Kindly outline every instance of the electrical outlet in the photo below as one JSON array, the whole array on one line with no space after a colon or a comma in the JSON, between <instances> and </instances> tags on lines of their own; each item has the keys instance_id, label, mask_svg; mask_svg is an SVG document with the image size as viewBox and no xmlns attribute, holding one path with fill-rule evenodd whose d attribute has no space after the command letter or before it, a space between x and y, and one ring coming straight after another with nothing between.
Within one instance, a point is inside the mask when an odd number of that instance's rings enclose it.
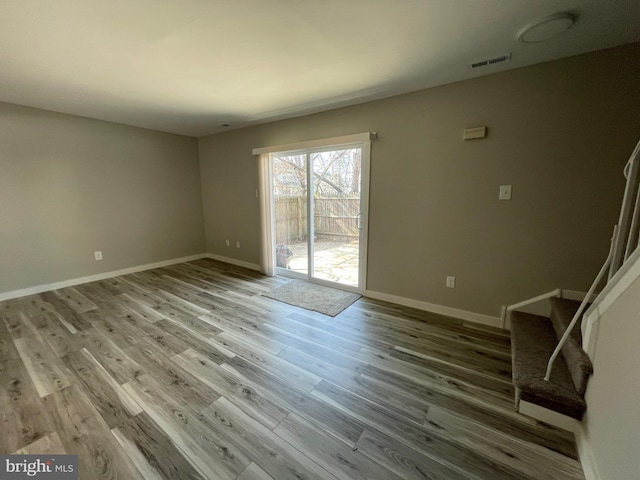
<instances>
[{"instance_id":1,"label":"electrical outlet","mask_svg":"<svg viewBox=\"0 0 640 480\"><path fill-rule=\"evenodd\" d=\"M238 248L240 248L240 243L238 240L236 243L236 248L240 249Z\"/></svg>"},{"instance_id":2,"label":"electrical outlet","mask_svg":"<svg viewBox=\"0 0 640 480\"><path fill-rule=\"evenodd\" d=\"M103 255L102 251L95 251L94 254L95 260L98 261L102 260L103 259Z\"/></svg>"},{"instance_id":3,"label":"electrical outlet","mask_svg":"<svg viewBox=\"0 0 640 480\"><path fill-rule=\"evenodd\" d=\"M456 277L452 276L447 276L446 279L446 287L449 288L455 288L455 283Z\"/></svg>"},{"instance_id":4,"label":"electrical outlet","mask_svg":"<svg viewBox=\"0 0 640 480\"><path fill-rule=\"evenodd\" d=\"M226 246L228 247L230 246L230 242L229 239L226 239Z\"/></svg>"}]
</instances>

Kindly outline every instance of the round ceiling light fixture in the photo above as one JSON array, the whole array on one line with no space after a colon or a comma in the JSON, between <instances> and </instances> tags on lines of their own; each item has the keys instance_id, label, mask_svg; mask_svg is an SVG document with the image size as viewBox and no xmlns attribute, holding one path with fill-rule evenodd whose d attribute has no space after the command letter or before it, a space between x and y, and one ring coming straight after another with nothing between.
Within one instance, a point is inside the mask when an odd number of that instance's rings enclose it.
<instances>
[{"instance_id":1,"label":"round ceiling light fixture","mask_svg":"<svg viewBox=\"0 0 640 480\"><path fill-rule=\"evenodd\" d=\"M518 39L525 43L536 43L545 41L555 37L565 32L572 26L575 21L575 16L570 13L559 13L534 22L524 27L518 34Z\"/></svg>"}]
</instances>

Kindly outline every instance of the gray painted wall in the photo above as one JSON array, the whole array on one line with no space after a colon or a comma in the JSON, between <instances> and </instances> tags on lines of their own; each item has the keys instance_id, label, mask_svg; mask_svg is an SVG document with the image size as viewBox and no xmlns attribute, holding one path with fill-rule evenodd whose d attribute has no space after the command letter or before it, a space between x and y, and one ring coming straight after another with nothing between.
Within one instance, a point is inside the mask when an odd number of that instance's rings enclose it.
<instances>
[{"instance_id":1,"label":"gray painted wall","mask_svg":"<svg viewBox=\"0 0 640 480\"><path fill-rule=\"evenodd\" d=\"M4 292L201 253L205 250L197 144L197 139L0 103L0 292ZM92 253L97 250L103 250L104 261L96 262Z\"/></svg>"},{"instance_id":2,"label":"gray painted wall","mask_svg":"<svg viewBox=\"0 0 640 480\"><path fill-rule=\"evenodd\" d=\"M589 383L586 398L588 406L583 422L585 432L602 480L612 479L640 479L640 457L637 452L640 441L640 409L637 404L640 397L640 382L638 378L638 366L640 362L640 318L640 277L624 292L599 320L598 338L595 349L594 374Z\"/></svg>"},{"instance_id":3,"label":"gray painted wall","mask_svg":"<svg viewBox=\"0 0 640 480\"><path fill-rule=\"evenodd\" d=\"M636 44L516 70L355 106L224 133L199 139L207 251L251 263L259 263L259 206L254 192L258 187L257 161L250 153L255 148L376 130L380 138L372 144L368 276L367 289L498 317L501 307L559 288L586 291L606 256L623 189L622 169L640 135L640 44ZM470 142L461 141L464 128L484 125L489 128L488 139ZM501 184L513 184L513 200L498 201L498 189ZM456 289L445 289L445 275L457 276ZM226 238L233 240L231 248L224 245ZM241 241L241 249L234 248L235 241Z\"/></svg>"},{"instance_id":4,"label":"gray painted wall","mask_svg":"<svg viewBox=\"0 0 640 480\"><path fill-rule=\"evenodd\" d=\"M623 186L621 170L640 133L640 45L636 44L471 80L365 104L195 139L0 103L0 292L4 292L208 251L251 263L259 263L259 213L257 197L257 161L251 154L252 148L370 131L380 134L372 149L368 289L460 309L497 316L501 307L559 287L585 291L606 254L611 228L616 219ZM489 138L468 143L461 140L463 128L488 125ZM499 184L513 184L513 201L501 202L497 198ZM456 289L445 289L445 275L457 276ZM93 261L93 250L103 250L105 258L101 263Z\"/></svg>"}]
</instances>

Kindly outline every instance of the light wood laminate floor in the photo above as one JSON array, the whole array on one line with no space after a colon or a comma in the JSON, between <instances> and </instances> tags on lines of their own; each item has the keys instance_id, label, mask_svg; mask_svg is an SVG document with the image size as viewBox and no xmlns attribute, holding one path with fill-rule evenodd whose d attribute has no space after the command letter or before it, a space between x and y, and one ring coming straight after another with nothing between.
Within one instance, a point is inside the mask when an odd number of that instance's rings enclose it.
<instances>
[{"instance_id":1,"label":"light wood laminate floor","mask_svg":"<svg viewBox=\"0 0 640 480\"><path fill-rule=\"evenodd\" d=\"M260 295L288 280L264 277L256 272L206 259L2 302L0 302L0 449L1 453L78 453L81 479L329 479L491 479L584 479L571 434L517 414L513 409L509 335L503 331L364 298L333 318L280 303Z\"/></svg>"}]
</instances>

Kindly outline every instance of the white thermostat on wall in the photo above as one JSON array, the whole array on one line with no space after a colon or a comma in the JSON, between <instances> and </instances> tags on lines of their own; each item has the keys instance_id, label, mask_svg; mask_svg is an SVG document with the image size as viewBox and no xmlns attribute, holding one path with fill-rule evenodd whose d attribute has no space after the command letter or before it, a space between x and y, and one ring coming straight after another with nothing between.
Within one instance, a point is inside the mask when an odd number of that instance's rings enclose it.
<instances>
[{"instance_id":1,"label":"white thermostat on wall","mask_svg":"<svg viewBox=\"0 0 640 480\"><path fill-rule=\"evenodd\" d=\"M477 127L465 129L463 135L463 140L481 139L486 137L487 127L483 126L481 127Z\"/></svg>"}]
</instances>

